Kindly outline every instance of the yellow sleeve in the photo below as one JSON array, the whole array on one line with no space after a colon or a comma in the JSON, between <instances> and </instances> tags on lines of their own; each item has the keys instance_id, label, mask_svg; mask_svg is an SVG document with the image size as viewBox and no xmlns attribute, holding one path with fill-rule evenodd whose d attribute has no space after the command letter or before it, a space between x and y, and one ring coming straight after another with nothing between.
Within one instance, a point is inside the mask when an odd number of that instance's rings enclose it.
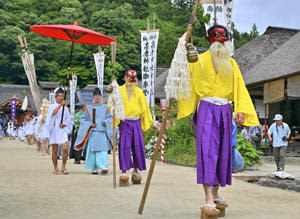
<instances>
[{"instance_id":1,"label":"yellow sleeve","mask_svg":"<svg viewBox=\"0 0 300 219\"><path fill-rule=\"evenodd\" d=\"M188 99L178 99L178 108L177 119L181 119L188 116L193 113L196 109L198 103L200 99L195 90L194 83L192 83L193 78L190 83L191 83L192 89L190 93L190 96L192 96ZM190 62L190 75L192 79L192 73L193 75L196 69L197 71L197 67L195 67L195 64L191 64Z\"/></svg>"},{"instance_id":2,"label":"yellow sleeve","mask_svg":"<svg viewBox=\"0 0 300 219\"><path fill-rule=\"evenodd\" d=\"M234 105L235 113L243 113L245 117L245 119L243 125L248 126L257 126L260 124L259 123L255 109L246 86L239 68L235 60L231 59L233 63L234 83Z\"/></svg>"},{"instance_id":3,"label":"yellow sleeve","mask_svg":"<svg viewBox=\"0 0 300 219\"><path fill-rule=\"evenodd\" d=\"M153 119L151 114L150 111L146 98L142 90L138 88L137 88L140 101L141 113L140 117L141 119L141 127L143 132L147 131L151 126L153 122Z\"/></svg>"},{"instance_id":4,"label":"yellow sleeve","mask_svg":"<svg viewBox=\"0 0 300 219\"><path fill-rule=\"evenodd\" d=\"M120 120L119 119L115 117L115 123L112 122L111 128L112 126L113 128L113 124L115 124L115 126L118 126L120 122ZM112 113L111 108L109 101L108 100L107 104L110 111L113 116L113 111Z\"/></svg>"}]
</instances>

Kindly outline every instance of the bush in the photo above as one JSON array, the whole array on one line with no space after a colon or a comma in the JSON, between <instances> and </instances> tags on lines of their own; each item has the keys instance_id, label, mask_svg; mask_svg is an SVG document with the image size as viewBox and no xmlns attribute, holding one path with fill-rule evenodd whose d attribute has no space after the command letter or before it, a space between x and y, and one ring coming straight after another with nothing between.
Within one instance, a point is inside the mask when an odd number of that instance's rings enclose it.
<instances>
[{"instance_id":1,"label":"bush","mask_svg":"<svg viewBox=\"0 0 300 219\"><path fill-rule=\"evenodd\" d=\"M256 150L256 148L251 144L249 142L246 138L244 138L242 134L238 134L237 137L237 149L241 154L242 155L245 166L245 168L248 166L250 166L256 163L260 163L260 157L263 153L260 151Z\"/></svg>"},{"instance_id":2,"label":"bush","mask_svg":"<svg viewBox=\"0 0 300 219\"><path fill-rule=\"evenodd\" d=\"M195 131L194 130L194 125L192 121L192 115L183 119L176 121L176 125L169 128L166 133L167 137L166 141L165 154L165 160L179 165L192 166L196 166L196 142L194 136Z\"/></svg>"}]
</instances>

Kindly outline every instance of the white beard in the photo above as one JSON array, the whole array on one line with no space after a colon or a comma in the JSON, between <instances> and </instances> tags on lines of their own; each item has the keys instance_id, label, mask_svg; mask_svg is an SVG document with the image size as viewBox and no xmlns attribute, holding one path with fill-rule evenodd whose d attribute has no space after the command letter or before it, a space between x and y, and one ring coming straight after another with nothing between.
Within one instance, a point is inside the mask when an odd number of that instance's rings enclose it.
<instances>
[{"instance_id":1,"label":"white beard","mask_svg":"<svg viewBox=\"0 0 300 219\"><path fill-rule=\"evenodd\" d=\"M232 65L229 59L232 52L232 47L230 41L227 41L223 43L221 43L217 41L215 41L215 42L211 44L210 49L213 62L216 69L216 72L220 74L225 76L232 75Z\"/></svg>"}]
</instances>

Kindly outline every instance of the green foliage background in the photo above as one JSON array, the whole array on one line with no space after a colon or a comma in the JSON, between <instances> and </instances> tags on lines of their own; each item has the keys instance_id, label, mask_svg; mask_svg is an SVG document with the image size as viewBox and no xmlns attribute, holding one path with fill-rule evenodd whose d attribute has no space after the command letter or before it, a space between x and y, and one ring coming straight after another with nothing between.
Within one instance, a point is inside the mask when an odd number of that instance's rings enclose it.
<instances>
[{"instance_id":1,"label":"green foliage background","mask_svg":"<svg viewBox=\"0 0 300 219\"><path fill-rule=\"evenodd\" d=\"M155 28L160 29L158 52L158 66L169 66L173 57L179 37L185 32L192 9L195 0L70 0L0 0L0 83L28 84L20 57L20 48L17 38L19 34L27 38L30 51L35 54L35 64L38 80L45 81L56 81L65 82L65 78L71 46L71 42L58 40L37 34L29 30L30 26L44 24L73 24L75 20L80 25L112 37L118 40L117 49L117 62L124 66L118 79L121 80L126 69L134 69L140 72L140 35L139 31L147 28L146 22L147 18L152 21L155 13ZM96 71L92 54L98 51L97 46L75 43L72 62L72 70L79 78L78 83L81 88L90 83L96 83ZM203 8L199 7L198 12L198 18L193 33L193 41L196 46L206 47L204 22L210 19L204 13ZM234 34L237 38L234 42L239 46L249 40L249 34L242 34L235 30ZM106 64L110 59L110 47L106 46L102 48L106 55ZM110 75L106 74L105 82L110 81Z\"/></svg>"}]
</instances>

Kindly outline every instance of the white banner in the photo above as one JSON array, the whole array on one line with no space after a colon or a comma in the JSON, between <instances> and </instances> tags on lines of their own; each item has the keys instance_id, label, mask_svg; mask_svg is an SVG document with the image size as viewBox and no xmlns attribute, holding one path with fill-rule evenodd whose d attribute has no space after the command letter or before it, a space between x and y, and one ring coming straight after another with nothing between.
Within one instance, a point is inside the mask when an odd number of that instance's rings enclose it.
<instances>
[{"instance_id":1,"label":"white banner","mask_svg":"<svg viewBox=\"0 0 300 219\"><path fill-rule=\"evenodd\" d=\"M77 84L77 77L78 76L74 75L72 76L72 80L70 80L70 113L73 119L74 119L75 111L75 96Z\"/></svg>"},{"instance_id":2,"label":"white banner","mask_svg":"<svg viewBox=\"0 0 300 219\"><path fill-rule=\"evenodd\" d=\"M142 88L147 100L149 106L154 106L155 102L154 90L155 90L156 69L157 59L157 47L159 34L159 30L157 29L153 29L155 30L144 31L140 31L141 33L141 54L142 84Z\"/></svg>"},{"instance_id":3,"label":"white banner","mask_svg":"<svg viewBox=\"0 0 300 219\"><path fill-rule=\"evenodd\" d=\"M100 90L101 90L101 94L103 95L103 89L104 73L104 66L105 56L104 52L99 52L94 54L94 58L97 74L97 84Z\"/></svg>"},{"instance_id":4,"label":"white banner","mask_svg":"<svg viewBox=\"0 0 300 219\"><path fill-rule=\"evenodd\" d=\"M54 104L55 102L55 95L54 91L52 92L50 92L49 95L49 100L50 104Z\"/></svg>"},{"instance_id":5,"label":"white banner","mask_svg":"<svg viewBox=\"0 0 300 219\"><path fill-rule=\"evenodd\" d=\"M33 98L33 102L38 113L39 112L40 114L40 108L42 104L42 100L38 87L36 77L34 62L34 55L24 50L22 50L22 61L27 78L30 86L30 90Z\"/></svg>"}]
</instances>

